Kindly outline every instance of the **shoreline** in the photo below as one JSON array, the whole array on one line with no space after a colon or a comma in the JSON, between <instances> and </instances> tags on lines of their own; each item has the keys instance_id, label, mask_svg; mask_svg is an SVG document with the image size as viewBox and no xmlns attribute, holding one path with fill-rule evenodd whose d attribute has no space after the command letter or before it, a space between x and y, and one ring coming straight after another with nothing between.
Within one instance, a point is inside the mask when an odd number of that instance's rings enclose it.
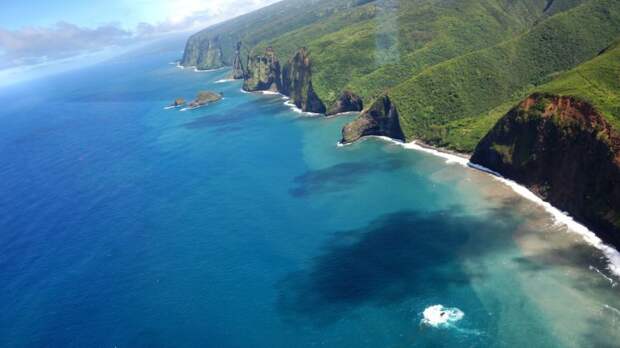
<instances>
[{"instance_id":1,"label":"shoreline","mask_svg":"<svg viewBox=\"0 0 620 348\"><path fill-rule=\"evenodd\" d=\"M515 193L523 198L540 206L550 215L554 223L564 225L567 230L580 236L588 244L602 252L608 260L607 268L614 275L620 279L620 253L615 246L606 242L598 235L583 224L577 221L572 217L544 200L526 187L512 180L505 178L501 174L479 165L470 162L470 155L430 145L418 140L407 143L384 136L366 136L357 141L369 138L376 138L402 147L406 149L422 152L445 159L447 164L457 164L489 175L494 179L508 186ZM241 87L240 91L245 94L257 94L279 96L286 102L282 103L294 112L311 117L316 117L322 114L303 111L290 101L290 97L286 96L279 92L269 91L260 91L248 92ZM195 72L205 72L221 70L227 67L210 70L198 70L193 66ZM352 144L342 144L338 142L337 147L344 147ZM340 114L336 114L325 117L336 117ZM184 69L181 65L177 63L177 67Z\"/></svg>"},{"instance_id":2,"label":"shoreline","mask_svg":"<svg viewBox=\"0 0 620 348\"><path fill-rule=\"evenodd\" d=\"M607 269L616 277L620 280L620 252L614 245L606 243L602 238L583 224L577 221L572 217L544 200L531 191L525 186L504 177L500 174L482 166L470 162L470 157L464 154L444 151L440 148L436 148L418 141L414 141L407 143L384 136L367 136L360 139L371 138L378 139L411 150L428 153L428 154L445 159L447 164L455 164L490 175L494 179L509 187L515 193L525 199L543 208L550 216L554 223L565 226L568 232L573 233L580 236L584 242L590 245L603 253L607 260ZM338 143L339 147L351 145Z\"/></svg>"}]
</instances>

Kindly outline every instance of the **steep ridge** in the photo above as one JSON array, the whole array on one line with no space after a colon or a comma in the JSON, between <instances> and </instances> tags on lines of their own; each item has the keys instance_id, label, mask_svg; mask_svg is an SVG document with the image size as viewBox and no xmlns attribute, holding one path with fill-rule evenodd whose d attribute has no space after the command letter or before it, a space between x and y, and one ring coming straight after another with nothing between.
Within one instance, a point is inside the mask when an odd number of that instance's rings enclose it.
<instances>
[{"instance_id":1,"label":"steep ridge","mask_svg":"<svg viewBox=\"0 0 620 348\"><path fill-rule=\"evenodd\" d=\"M564 210L597 231L608 240L616 245L620 245L620 137L617 130L620 123L620 41L605 48L599 56L569 71L556 76L552 81L537 88L538 92L523 101L500 120L477 146L471 161L491 169L528 187L544 199Z\"/></svg>"},{"instance_id":2,"label":"steep ridge","mask_svg":"<svg viewBox=\"0 0 620 348\"><path fill-rule=\"evenodd\" d=\"M249 51L241 53L244 55L250 52L259 42L272 39L286 33L311 24L340 11L357 6L369 1L359 0L355 1L349 0L288 0L279 2L258 10L212 26L193 35L188 39L180 65L187 67L196 67L203 70L218 68L224 65L229 66L233 63L237 43L242 42ZM292 54L292 52L281 52L286 55ZM300 43L295 49L304 45Z\"/></svg>"},{"instance_id":3,"label":"steep ridge","mask_svg":"<svg viewBox=\"0 0 620 348\"><path fill-rule=\"evenodd\" d=\"M285 66L283 70L282 79L282 94L291 97L292 102L300 109L305 112L322 113L326 113L326 108L322 101L315 93L312 82L312 67L310 57L308 52L305 48L301 48Z\"/></svg>"},{"instance_id":4,"label":"steep ridge","mask_svg":"<svg viewBox=\"0 0 620 348\"><path fill-rule=\"evenodd\" d=\"M236 48L232 63L232 67L230 77L233 79L243 79L245 76L245 70L242 63L241 55L241 51L242 43L238 42L236 46Z\"/></svg>"},{"instance_id":5,"label":"steep ridge","mask_svg":"<svg viewBox=\"0 0 620 348\"><path fill-rule=\"evenodd\" d=\"M572 68L594 57L620 34L620 2L616 0L592 0L569 10L555 15L541 22L528 32L513 39L492 47L461 56L429 68L389 91L390 95L399 108L404 133L408 139L421 139L431 144L467 152L472 151L479 138L470 134L484 134L502 114L492 114L494 109L506 103L512 104L519 99L525 97L533 87L549 80L553 74Z\"/></svg>"},{"instance_id":6,"label":"steep ridge","mask_svg":"<svg viewBox=\"0 0 620 348\"><path fill-rule=\"evenodd\" d=\"M620 245L620 136L599 111L589 103L573 97L566 97L549 94L533 94L522 102L499 121L491 131L477 146L471 161L491 169L528 187L539 196L600 232L605 238L616 245Z\"/></svg>"},{"instance_id":7,"label":"steep ridge","mask_svg":"<svg viewBox=\"0 0 620 348\"><path fill-rule=\"evenodd\" d=\"M423 0L401 1L396 0L364 1L327 0L303 2L295 0L287 0L264 9L209 28L191 37L188 41L182 64L203 69L212 68L196 57L207 54L198 52L207 40L217 37L220 43L223 62L228 65L232 64L236 42L242 41L244 49L243 55L255 56L270 46L281 57L290 57L301 47L307 47L313 54L313 88L319 98L331 109L335 108L342 91L351 91L368 103L387 88L405 80L421 69L471 51L489 46L507 39L531 27L537 21L545 16L542 11L547 0ZM563 0L555 3L573 3L579 0Z\"/></svg>"}]
</instances>

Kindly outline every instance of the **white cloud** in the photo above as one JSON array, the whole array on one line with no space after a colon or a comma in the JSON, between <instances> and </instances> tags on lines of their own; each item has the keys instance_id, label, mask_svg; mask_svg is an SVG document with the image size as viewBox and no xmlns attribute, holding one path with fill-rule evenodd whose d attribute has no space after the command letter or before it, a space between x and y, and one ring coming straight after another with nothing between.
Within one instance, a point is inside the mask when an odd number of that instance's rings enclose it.
<instances>
[{"instance_id":1,"label":"white cloud","mask_svg":"<svg viewBox=\"0 0 620 348\"><path fill-rule=\"evenodd\" d=\"M201 29L217 22L243 14L277 1L278 0L180 0L159 2L159 6L163 5L162 13L168 14L166 19L156 23L141 23L131 30L123 29L118 23L113 23L91 28L82 27L62 21L51 27L27 27L16 30L9 30L0 28L0 70L10 68L29 66L36 66L117 46L124 46L138 42L173 33Z\"/></svg>"}]
</instances>

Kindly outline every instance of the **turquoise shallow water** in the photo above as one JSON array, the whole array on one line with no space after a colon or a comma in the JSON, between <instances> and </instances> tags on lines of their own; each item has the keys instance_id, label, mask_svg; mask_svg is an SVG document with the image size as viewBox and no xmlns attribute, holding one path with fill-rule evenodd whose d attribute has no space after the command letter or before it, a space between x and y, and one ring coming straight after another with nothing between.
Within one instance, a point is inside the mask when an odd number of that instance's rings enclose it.
<instances>
[{"instance_id":1,"label":"turquoise shallow water","mask_svg":"<svg viewBox=\"0 0 620 348\"><path fill-rule=\"evenodd\" d=\"M94 67L0 90L0 212L0 347L401 347L496 346L509 347L618 346L620 331L620 290L601 253L553 222L546 213L488 175L374 138L348 147L336 147L340 129L352 116L329 118L306 117L290 110L280 97L240 93L240 82L217 83L228 71L197 73L172 66L182 46L182 42L168 47L154 46ZM191 98L200 89L222 91L226 97L221 103L191 111L163 110L175 97ZM460 320L436 326L421 324L424 310L438 304L463 311Z\"/></svg>"}]
</instances>

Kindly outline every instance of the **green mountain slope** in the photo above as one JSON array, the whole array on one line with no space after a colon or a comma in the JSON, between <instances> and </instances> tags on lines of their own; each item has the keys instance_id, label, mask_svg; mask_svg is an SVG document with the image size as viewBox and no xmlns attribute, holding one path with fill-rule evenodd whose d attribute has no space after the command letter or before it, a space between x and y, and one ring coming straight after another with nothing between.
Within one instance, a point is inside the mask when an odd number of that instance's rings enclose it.
<instances>
[{"instance_id":1,"label":"green mountain slope","mask_svg":"<svg viewBox=\"0 0 620 348\"><path fill-rule=\"evenodd\" d=\"M312 24L324 18L328 18L348 9L357 7L369 1L365 0L288 0L279 2L261 9L210 27L193 35L188 39L183 57L180 63L184 66L195 66L200 69L212 69L232 64L235 49L237 42L243 42L244 54L264 40L270 40L295 30ZM292 54L293 49L287 53Z\"/></svg>"},{"instance_id":2,"label":"green mountain slope","mask_svg":"<svg viewBox=\"0 0 620 348\"><path fill-rule=\"evenodd\" d=\"M555 79L544 85L537 88L538 91L552 94L572 96L588 102L596 107L615 128L620 130L620 40L606 49L597 57L581 65L574 69L559 75Z\"/></svg>"},{"instance_id":3,"label":"green mountain slope","mask_svg":"<svg viewBox=\"0 0 620 348\"><path fill-rule=\"evenodd\" d=\"M291 58L300 47L307 47L308 56L312 63L312 85L317 97L330 109L344 90L348 90L362 97L365 105L387 93L397 109L403 132L408 140L420 139L432 144L466 152L472 151L475 145L507 110L535 88L551 80L556 74L569 70L593 57L620 35L620 0L325 0L285 0L258 11L209 28L190 37L181 64L205 69L231 65L236 42L242 42L242 57L262 55L269 46L282 62Z\"/></svg>"},{"instance_id":4,"label":"green mountain slope","mask_svg":"<svg viewBox=\"0 0 620 348\"><path fill-rule=\"evenodd\" d=\"M343 89L352 90L367 100L378 95L387 88L402 82L424 68L468 52L496 44L530 28L535 22L546 16L543 12L546 0L484 0L480 1L466 0L414 0L410 1L373 1L361 6L348 9L286 34L261 43L253 49L258 54L271 45L280 57L289 57L298 46L307 46L312 55L313 65L313 83L318 94L327 104L331 104Z\"/></svg>"},{"instance_id":5,"label":"green mountain slope","mask_svg":"<svg viewBox=\"0 0 620 348\"><path fill-rule=\"evenodd\" d=\"M524 185L541 197L592 228L608 241L620 246L620 188L617 184L620 179L620 106L620 43L617 42L606 49L597 57L569 71L559 74L551 81L535 88L535 92L508 111L479 142L471 158L471 162L484 166Z\"/></svg>"},{"instance_id":6,"label":"green mountain slope","mask_svg":"<svg viewBox=\"0 0 620 348\"><path fill-rule=\"evenodd\" d=\"M525 96L532 87L548 80L551 74L569 69L593 57L617 37L620 33L620 2L613 0L593 0L544 20L526 33L495 46L458 57L427 69L405 82L390 90L390 94L399 108L403 130L408 139L418 138L439 146L444 146L463 151L471 151L481 137L507 109L502 109ZM456 134L450 134L454 129Z\"/></svg>"}]
</instances>

